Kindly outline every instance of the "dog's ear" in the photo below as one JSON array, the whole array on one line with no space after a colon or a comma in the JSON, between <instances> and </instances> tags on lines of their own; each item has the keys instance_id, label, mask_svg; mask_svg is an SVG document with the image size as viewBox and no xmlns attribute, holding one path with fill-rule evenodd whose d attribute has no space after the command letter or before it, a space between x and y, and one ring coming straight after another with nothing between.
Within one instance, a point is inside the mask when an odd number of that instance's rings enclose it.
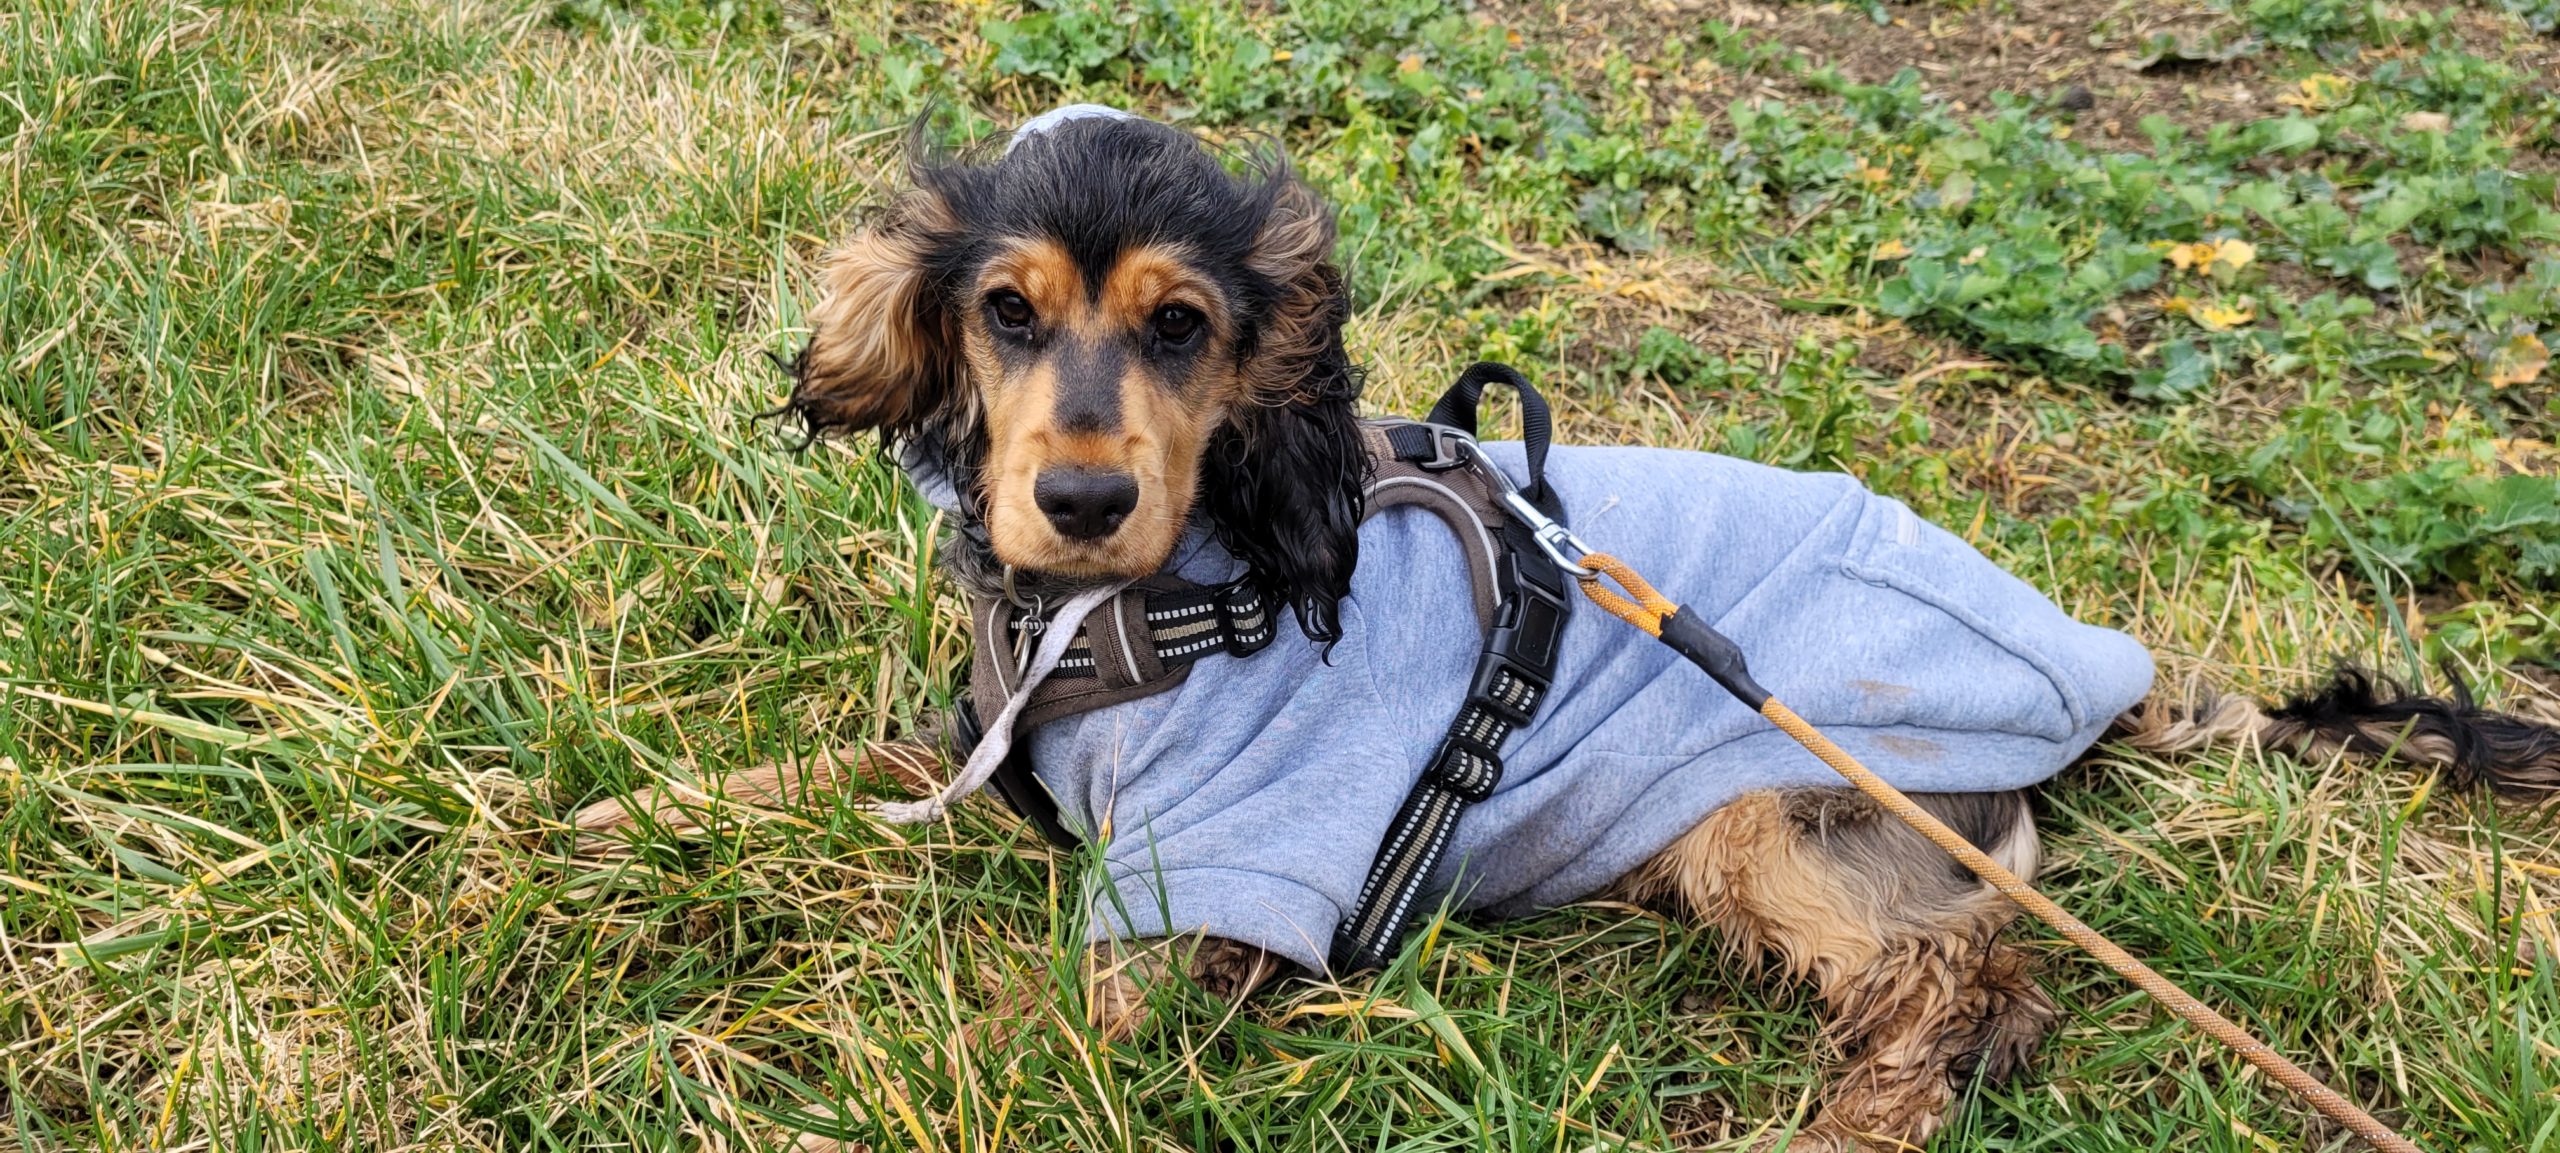
<instances>
[{"instance_id":1,"label":"dog's ear","mask_svg":"<svg viewBox=\"0 0 2560 1153\"><path fill-rule=\"evenodd\" d=\"M1331 211L1305 184L1283 170L1274 175L1275 195L1271 211L1257 237L1246 264L1279 289L1258 332L1246 375L1253 402L1278 405L1323 397L1334 369L1347 363L1341 344L1341 329L1348 316L1348 301L1341 274L1331 260L1337 232Z\"/></svg>"},{"instance_id":2,"label":"dog's ear","mask_svg":"<svg viewBox=\"0 0 2560 1153\"><path fill-rule=\"evenodd\" d=\"M951 316L933 287L927 261L938 234L947 231L948 214L938 199L919 191L828 255L821 270L824 297L809 316L811 335L793 365L797 380L784 409L800 418L810 434L908 428L948 400L957 378L957 344Z\"/></svg>"},{"instance_id":3,"label":"dog's ear","mask_svg":"<svg viewBox=\"0 0 2560 1153\"><path fill-rule=\"evenodd\" d=\"M1303 632L1321 642L1340 638L1338 603L1350 591L1368 464L1357 413L1360 378L1344 351L1341 329L1350 312L1342 276L1330 260L1335 234L1331 213L1309 189L1282 171L1271 213L1257 237L1248 265L1277 287L1243 366L1248 397L1210 442L1203 456L1203 497L1221 542L1259 577L1267 595L1294 608Z\"/></svg>"}]
</instances>

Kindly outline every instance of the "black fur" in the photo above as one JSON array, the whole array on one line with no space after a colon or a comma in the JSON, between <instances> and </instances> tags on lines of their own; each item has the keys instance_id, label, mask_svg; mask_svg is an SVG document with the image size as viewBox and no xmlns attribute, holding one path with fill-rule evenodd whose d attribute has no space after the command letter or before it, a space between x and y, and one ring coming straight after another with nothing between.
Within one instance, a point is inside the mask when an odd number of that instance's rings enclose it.
<instances>
[{"instance_id":1,"label":"black fur","mask_svg":"<svg viewBox=\"0 0 2560 1153\"><path fill-rule=\"evenodd\" d=\"M1248 156L1241 172L1229 172L1212 152L1186 133L1151 121L1087 119L1069 122L1023 140L1011 153L994 159L957 154L910 140L910 169L915 186L947 208L952 226L927 236L922 257L933 307L952 317L975 305L956 298L1005 239L1040 235L1062 243L1094 290L1124 250L1151 243L1181 244L1219 285L1238 324L1233 350L1241 366L1252 362L1274 310L1297 285L1276 282L1248 259L1296 180L1276 151ZM1287 404L1241 406L1207 443L1200 466L1199 504L1219 542L1247 565L1271 600L1291 605L1305 634L1322 642L1340 638L1338 603L1347 594L1356 559L1366 462L1357 421L1360 376L1342 349L1338 328L1349 312L1339 273L1326 265L1311 270L1332 296L1326 346L1296 382L1261 382L1265 395L1291 397ZM880 428L882 445L917 445L936 458L962 494L964 526L953 545L961 574L1000 572L983 532L978 490L986 444L982 415L956 386L901 426ZM832 430L796 396L780 410L797 417L811 440Z\"/></svg>"},{"instance_id":2,"label":"black fur","mask_svg":"<svg viewBox=\"0 0 2560 1153\"><path fill-rule=\"evenodd\" d=\"M1368 466L1356 412L1362 379L1343 351L1338 330L1348 304L1337 294L1329 346L1300 390L1301 401L1283 406L1254 406L1238 413L1206 444L1201 465L1201 503L1220 542L1256 575L1266 598L1291 605L1306 636L1324 643L1340 639L1338 602L1347 595L1357 560L1357 528L1363 515Z\"/></svg>"},{"instance_id":3,"label":"black fur","mask_svg":"<svg viewBox=\"0 0 2560 1153\"><path fill-rule=\"evenodd\" d=\"M2467 788L2485 784L2502 796L2540 801L2560 793L2560 729L2478 707L2466 685L2453 677L2453 699L2413 694L2398 685L2353 668L2343 668L2319 689L2293 697L2267 714L2277 727L2271 743L2303 738L2328 742L2360 755L2396 758L2443 769L2452 785Z\"/></svg>"}]
</instances>

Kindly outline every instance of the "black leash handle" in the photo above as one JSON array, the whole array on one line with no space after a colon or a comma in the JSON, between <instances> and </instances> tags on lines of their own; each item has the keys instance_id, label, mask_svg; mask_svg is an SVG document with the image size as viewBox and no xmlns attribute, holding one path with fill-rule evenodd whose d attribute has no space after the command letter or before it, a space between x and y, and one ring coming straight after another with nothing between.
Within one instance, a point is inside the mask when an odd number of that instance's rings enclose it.
<instances>
[{"instance_id":1,"label":"black leash handle","mask_svg":"<svg viewBox=\"0 0 2560 1153\"><path fill-rule=\"evenodd\" d=\"M1497 362L1479 361L1466 368L1433 407L1426 419L1430 423L1455 428L1472 436L1478 432L1478 411L1488 383L1507 384L1519 397L1523 415L1523 440L1531 481L1523 495L1553 518L1560 514L1556 497L1546 480L1545 465L1553 433L1552 413L1543 395L1514 367Z\"/></svg>"}]
</instances>

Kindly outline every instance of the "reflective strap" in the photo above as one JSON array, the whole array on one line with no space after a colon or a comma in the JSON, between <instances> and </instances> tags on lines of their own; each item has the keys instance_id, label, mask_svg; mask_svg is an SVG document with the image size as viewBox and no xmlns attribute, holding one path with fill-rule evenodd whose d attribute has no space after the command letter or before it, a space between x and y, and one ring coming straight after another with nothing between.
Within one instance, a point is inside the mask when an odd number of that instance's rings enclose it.
<instances>
[{"instance_id":1,"label":"reflective strap","mask_svg":"<svg viewBox=\"0 0 2560 1153\"><path fill-rule=\"evenodd\" d=\"M1532 719L1556 675L1569 602L1564 574L1527 528L1499 504L1507 484L1473 442L1477 409L1486 383L1507 383L1520 395L1531 504L1561 520L1561 501L1543 476L1552 423L1544 399L1510 367L1482 362L1469 368L1434 407L1427 423L1385 426L1381 437L1393 459L1415 473L1465 484L1471 495L1460 497L1479 525L1499 525L1500 550L1484 549L1497 572L1485 644L1461 710L1389 827L1354 908L1338 928L1327 959L1336 976L1384 967L1392 961L1416 906L1438 872L1465 808L1490 796L1501 780L1501 743ZM1479 612L1487 598L1479 585Z\"/></svg>"},{"instance_id":2,"label":"reflective strap","mask_svg":"<svg viewBox=\"0 0 2560 1153\"><path fill-rule=\"evenodd\" d=\"M1274 621L1256 586L1247 578L1225 584L1140 592L1097 614L1078 633L1051 679L1055 682L1101 679L1113 688L1134 687L1152 680L1131 655L1140 648L1151 649L1161 677L1210 655L1250 655L1267 646L1275 635ZM1037 618L1018 610L1001 613L1008 646L1042 627ZM1096 630L1110 630L1097 641ZM1102 661L1111 661L1111 669L1100 668Z\"/></svg>"},{"instance_id":3,"label":"reflective strap","mask_svg":"<svg viewBox=\"0 0 2560 1153\"><path fill-rule=\"evenodd\" d=\"M1560 573L1552 572L1552 562L1508 526L1502 535L1507 554L1501 567L1506 588L1462 707L1387 830L1352 913L1338 926L1328 963L1338 977L1390 964L1421 897L1428 892L1466 807L1490 796L1501 781L1501 744L1534 717L1554 681L1566 608Z\"/></svg>"},{"instance_id":4,"label":"reflective strap","mask_svg":"<svg viewBox=\"0 0 2560 1153\"><path fill-rule=\"evenodd\" d=\"M1404 800L1386 836L1351 916L1339 925L1327 962L1337 977L1386 967L1392 960L1414 906L1452 838L1465 805L1453 792L1419 787Z\"/></svg>"}]
</instances>

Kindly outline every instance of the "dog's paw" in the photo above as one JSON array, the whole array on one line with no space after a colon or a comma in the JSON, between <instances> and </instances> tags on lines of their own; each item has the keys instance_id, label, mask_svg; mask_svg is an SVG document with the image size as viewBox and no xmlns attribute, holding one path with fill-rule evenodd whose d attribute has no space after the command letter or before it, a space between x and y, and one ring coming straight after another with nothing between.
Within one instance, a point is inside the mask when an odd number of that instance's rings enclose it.
<instances>
[{"instance_id":1,"label":"dog's paw","mask_svg":"<svg viewBox=\"0 0 2560 1153\"><path fill-rule=\"evenodd\" d=\"M1165 972L1159 957L1132 956L1096 974L1089 980L1087 994L1089 1020L1107 1043L1117 1044L1134 1039L1151 1020L1152 1008L1149 1002L1149 986Z\"/></svg>"},{"instance_id":2,"label":"dog's paw","mask_svg":"<svg viewBox=\"0 0 2560 1153\"><path fill-rule=\"evenodd\" d=\"M1280 958L1259 947L1220 937L1205 937L1193 955L1188 970L1193 980L1215 999L1232 1004L1249 996L1278 973L1283 963Z\"/></svg>"},{"instance_id":3,"label":"dog's paw","mask_svg":"<svg viewBox=\"0 0 2560 1153\"><path fill-rule=\"evenodd\" d=\"M1096 944L1089 955L1087 1001L1090 1021L1110 1043L1130 1040L1142 1032L1151 1019L1150 993L1178 968L1215 999L1230 1003L1240 1001L1281 971L1282 959L1258 947L1215 936L1191 935L1177 938Z\"/></svg>"}]
</instances>

